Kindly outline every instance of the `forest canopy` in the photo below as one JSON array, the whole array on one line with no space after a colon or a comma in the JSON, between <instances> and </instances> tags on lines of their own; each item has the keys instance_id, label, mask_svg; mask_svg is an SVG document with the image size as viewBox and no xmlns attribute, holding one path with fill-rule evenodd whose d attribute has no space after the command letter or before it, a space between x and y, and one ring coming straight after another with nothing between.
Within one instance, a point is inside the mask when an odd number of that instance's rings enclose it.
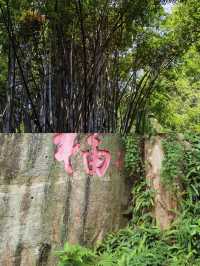
<instances>
[{"instance_id":1,"label":"forest canopy","mask_svg":"<svg viewBox=\"0 0 200 266\"><path fill-rule=\"evenodd\" d=\"M200 53L200 2L196 0L172 1L144 0L117 0L113 1L105 0L54 0L44 1L0 0L0 128L1 132L110 132L119 132L123 134L135 131L141 133L156 131L160 132L173 130L182 131L188 129L200 132ZM173 3L171 11L166 13L166 3Z\"/></svg>"}]
</instances>

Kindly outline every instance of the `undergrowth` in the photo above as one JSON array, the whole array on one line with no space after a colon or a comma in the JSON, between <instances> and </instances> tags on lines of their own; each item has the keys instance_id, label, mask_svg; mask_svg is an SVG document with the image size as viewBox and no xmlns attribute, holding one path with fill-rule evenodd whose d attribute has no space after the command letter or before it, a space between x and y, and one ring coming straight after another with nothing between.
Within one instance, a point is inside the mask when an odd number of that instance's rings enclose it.
<instances>
[{"instance_id":1,"label":"undergrowth","mask_svg":"<svg viewBox=\"0 0 200 266\"><path fill-rule=\"evenodd\" d=\"M177 178L182 179L183 175L182 166L184 158L184 148L182 144L178 140L177 135L173 133L168 135L162 141L162 145L164 152L164 159L162 163L162 165L161 178L164 185L168 186L171 190L174 189L175 181L174 179Z\"/></svg>"},{"instance_id":2,"label":"undergrowth","mask_svg":"<svg viewBox=\"0 0 200 266\"><path fill-rule=\"evenodd\" d=\"M138 136L127 135L126 137L123 137L123 141L125 148L126 152L125 153L125 166L126 174L131 177L140 174L141 170L141 162L142 164L141 157L140 147L141 143L141 138Z\"/></svg>"},{"instance_id":3,"label":"undergrowth","mask_svg":"<svg viewBox=\"0 0 200 266\"><path fill-rule=\"evenodd\" d=\"M162 231L157 227L151 213L154 202L154 193L142 177L135 183L132 191L133 197L132 208L133 218L127 227L114 234L109 234L103 242L99 246L92 250L84 247L66 244L63 250L57 253L59 260L59 266L113 266L111 265L120 266L200 266L200 206L199 202L200 198L200 136L187 134L184 140L187 145L180 144L174 135L172 135L165 139L163 145L166 155L165 159L163 163L162 174L163 182L167 185L172 184L177 176L180 178L182 193L179 209L176 220L169 230ZM136 149L134 149L134 155L127 155L125 159L133 162L133 158L137 158ZM131 152L130 146L134 143L127 142L129 146L128 153ZM130 167L130 162L127 162L126 166Z\"/></svg>"}]
</instances>

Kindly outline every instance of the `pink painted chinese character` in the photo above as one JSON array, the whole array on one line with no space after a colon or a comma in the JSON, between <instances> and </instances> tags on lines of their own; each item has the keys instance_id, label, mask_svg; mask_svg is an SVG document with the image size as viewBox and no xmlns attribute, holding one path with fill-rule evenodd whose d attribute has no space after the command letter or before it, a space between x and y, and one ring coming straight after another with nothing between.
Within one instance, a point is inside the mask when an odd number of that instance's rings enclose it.
<instances>
[{"instance_id":1,"label":"pink painted chinese character","mask_svg":"<svg viewBox=\"0 0 200 266\"><path fill-rule=\"evenodd\" d=\"M100 143L97 132L88 137L87 141L89 145L93 146L92 147L91 151L86 151L82 152L83 156L83 160L85 168L87 174L92 175L96 174L97 175L100 177L102 177L106 172L109 166L111 159L111 155L109 151L105 150L100 150L98 147Z\"/></svg>"},{"instance_id":2,"label":"pink painted chinese character","mask_svg":"<svg viewBox=\"0 0 200 266\"><path fill-rule=\"evenodd\" d=\"M77 138L77 133L56 133L55 135L54 133L53 141L56 146L57 144L57 150L55 154L55 156L56 160L60 161L64 161L65 169L68 174L72 175L73 173L73 171L71 163L71 156L76 154L80 148L80 144L75 144L76 136Z\"/></svg>"}]
</instances>

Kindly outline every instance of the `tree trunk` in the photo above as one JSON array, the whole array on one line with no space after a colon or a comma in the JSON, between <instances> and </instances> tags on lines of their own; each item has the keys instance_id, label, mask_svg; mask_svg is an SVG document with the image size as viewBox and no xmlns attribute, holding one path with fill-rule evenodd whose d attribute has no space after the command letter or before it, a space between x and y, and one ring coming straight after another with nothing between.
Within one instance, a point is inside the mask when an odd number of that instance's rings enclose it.
<instances>
[{"instance_id":1,"label":"tree trunk","mask_svg":"<svg viewBox=\"0 0 200 266\"><path fill-rule=\"evenodd\" d=\"M56 259L53 254L56 249L61 247L66 240L72 243L78 243L90 246L101 240L109 232L114 231L125 225L127 221L123 214L127 206L130 188L126 185L126 180L122 172L122 148L119 136L111 134L54 134L0 134L0 252L0 265L7 266L51 266L56 265Z\"/></svg>"},{"instance_id":2,"label":"tree trunk","mask_svg":"<svg viewBox=\"0 0 200 266\"><path fill-rule=\"evenodd\" d=\"M3 130L7 133L12 132L15 127L13 121L14 123L14 110L13 112L14 104L14 99L15 81L15 56L11 45L9 45L9 55L8 62L9 60L8 77L8 81L7 98L6 119L5 126L5 130Z\"/></svg>"}]
</instances>

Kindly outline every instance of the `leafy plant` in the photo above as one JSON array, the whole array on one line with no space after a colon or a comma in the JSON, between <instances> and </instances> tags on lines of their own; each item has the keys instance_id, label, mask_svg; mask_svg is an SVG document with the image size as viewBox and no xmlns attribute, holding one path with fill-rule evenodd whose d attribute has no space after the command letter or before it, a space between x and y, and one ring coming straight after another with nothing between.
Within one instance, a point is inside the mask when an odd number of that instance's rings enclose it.
<instances>
[{"instance_id":1,"label":"leafy plant","mask_svg":"<svg viewBox=\"0 0 200 266\"><path fill-rule=\"evenodd\" d=\"M141 138L138 136L133 135L129 134L131 135L125 135L127 136L123 137L123 141L125 146L125 168L129 176L133 175L137 175L141 170L141 157L140 146Z\"/></svg>"},{"instance_id":2,"label":"leafy plant","mask_svg":"<svg viewBox=\"0 0 200 266\"><path fill-rule=\"evenodd\" d=\"M145 180L141 180L140 182L135 183L135 184L132 191L133 198L132 211L134 215L133 214L133 219L132 223L137 224L147 220L151 223L152 219L151 211L154 205L154 199L155 191L149 187L146 181Z\"/></svg>"},{"instance_id":3,"label":"leafy plant","mask_svg":"<svg viewBox=\"0 0 200 266\"><path fill-rule=\"evenodd\" d=\"M61 251L57 251L55 255L59 257L59 262L58 266L85 266L94 265L95 255L95 253L91 250L84 247L82 247L78 245L69 245L67 242L64 246L64 249Z\"/></svg>"},{"instance_id":4,"label":"leafy plant","mask_svg":"<svg viewBox=\"0 0 200 266\"><path fill-rule=\"evenodd\" d=\"M71 245L67 242L64 246L64 249L55 253L58 258L59 258L59 262L58 266L109 266L114 266L114 259L112 255L113 254L103 254L100 256L97 255L96 252L88 248L80 246L81 245Z\"/></svg>"},{"instance_id":5,"label":"leafy plant","mask_svg":"<svg viewBox=\"0 0 200 266\"><path fill-rule=\"evenodd\" d=\"M183 157L184 153L184 149L180 142L178 140L176 135L171 133L162 141L162 145L164 150L164 159L162 163L161 179L162 179L163 184L164 184L171 188L175 183L175 178L182 178L183 174L182 169Z\"/></svg>"}]
</instances>

